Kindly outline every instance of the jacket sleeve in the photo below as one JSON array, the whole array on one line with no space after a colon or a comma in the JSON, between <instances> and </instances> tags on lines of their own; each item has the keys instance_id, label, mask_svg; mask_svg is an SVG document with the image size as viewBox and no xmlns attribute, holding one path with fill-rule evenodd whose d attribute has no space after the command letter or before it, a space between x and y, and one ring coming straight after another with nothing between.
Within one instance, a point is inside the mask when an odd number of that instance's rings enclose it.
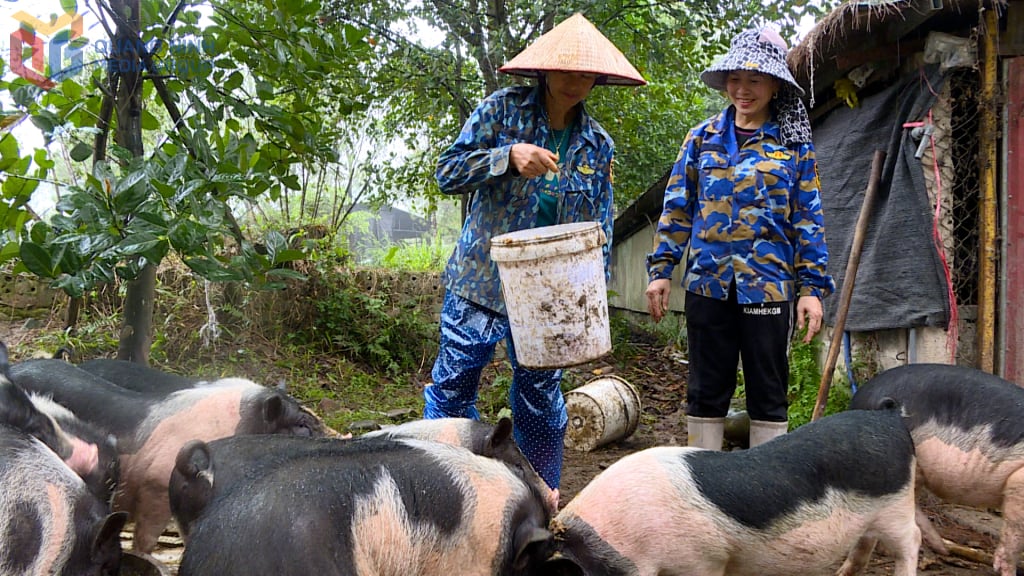
<instances>
[{"instance_id":1,"label":"jacket sleeve","mask_svg":"<svg viewBox=\"0 0 1024 576\"><path fill-rule=\"evenodd\" d=\"M799 296L813 295L823 299L835 290L834 278L827 274L828 251L825 239L824 221L814 147L812 143L804 143L798 147L797 174L797 188L790 198L793 236L790 240L795 244L795 270L798 282Z\"/></svg>"},{"instance_id":2,"label":"jacket sleeve","mask_svg":"<svg viewBox=\"0 0 1024 576\"><path fill-rule=\"evenodd\" d=\"M458 194L473 191L488 180L512 176L509 165L511 144L498 145L498 137L504 122L507 97L500 92L496 92L483 100L474 111L463 127L457 139L439 158L435 174L441 192L448 194Z\"/></svg>"},{"instance_id":3,"label":"jacket sleeve","mask_svg":"<svg viewBox=\"0 0 1024 576\"><path fill-rule=\"evenodd\" d=\"M647 269L649 281L665 278L671 278L674 268L683 257L691 236L698 181L697 164L701 138L697 137L695 131L691 131L684 141L669 177L664 196L663 211L658 222L653 242L653 251L647 257Z\"/></svg>"},{"instance_id":4,"label":"jacket sleeve","mask_svg":"<svg viewBox=\"0 0 1024 576\"><path fill-rule=\"evenodd\" d=\"M597 196L599 204L598 209L600 216L601 226L606 238L606 242L603 247L606 282L610 282L611 268L611 258L613 242L614 214L613 178L612 174L614 158L614 145L609 152L608 174L599 181Z\"/></svg>"}]
</instances>

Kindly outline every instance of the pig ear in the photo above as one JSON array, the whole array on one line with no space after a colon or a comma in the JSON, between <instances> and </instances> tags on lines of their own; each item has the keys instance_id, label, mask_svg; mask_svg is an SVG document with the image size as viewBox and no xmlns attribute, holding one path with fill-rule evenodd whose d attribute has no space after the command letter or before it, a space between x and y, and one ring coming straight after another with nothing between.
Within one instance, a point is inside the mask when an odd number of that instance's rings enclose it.
<instances>
[{"instance_id":1,"label":"pig ear","mask_svg":"<svg viewBox=\"0 0 1024 576\"><path fill-rule=\"evenodd\" d=\"M109 549L116 545L119 550L120 546L120 534L127 520L128 514L124 511L118 511L108 515L104 520L92 543L91 552L93 560L97 562L102 562Z\"/></svg>"},{"instance_id":2,"label":"pig ear","mask_svg":"<svg viewBox=\"0 0 1024 576\"><path fill-rule=\"evenodd\" d=\"M878 402L878 409L887 410L896 409L900 408L899 402L895 399L891 397L886 396Z\"/></svg>"},{"instance_id":3,"label":"pig ear","mask_svg":"<svg viewBox=\"0 0 1024 576\"><path fill-rule=\"evenodd\" d=\"M212 459L207 444L200 440L189 440L178 452L175 462L175 469L184 477L190 479L198 478L202 474L212 475Z\"/></svg>"},{"instance_id":4,"label":"pig ear","mask_svg":"<svg viewBox=\"0 0 1024 576\"><path fill-rule=\"evenodd\" d=\"M498 447L512 441L513 427L511 419L505 417L501 417L493 430L489 435L487 439L487 445L492 451Z\"/></svg>"},{"instance_id":5,"label":"pig ear","mask_svg":"<svg viewBox=\"0 0 1024 576\"><path fill-rule=\"evenodd\" d=\"M262 413L265 422L272 423L278 422L282 417L284 410L284 402L282 398L279 394L272 394L263 401L262 408Z\"/></svg>"},{"instance_id":6,"label":"pig ear","mask_svg":"<svg viewBox=\"0 0 1024 576\"><path fill-rule=\"evenodd\" d=\"M10 370L8 350L4 342L0 342L0 376L10 381Z\"/></svg>"},{"instance_id":7,"label":"pig ear","mask_svg":"<svg viewBox=\"0 0 1024 576\"><path fill-rule=\"evenodd\" d=\"M515 556L513 560L513 569L518 572L524 570L533 563L545 560L544 556L549 553L548 547L553 535L544 528L521 525L515 532L513 543L515 550Z\"/></svg>"},{"instance_id":8,"label":"pig ear","mask_svg":"<svg viewBox=\"0 0 1024 576\"><path fill-rule=\"evenodd\" d=\"M585 576L585 572L579 564L573 560L560 554L556 554L544 562L544 569L541 573L547 576Z\"/></svg>"}]
</instances>

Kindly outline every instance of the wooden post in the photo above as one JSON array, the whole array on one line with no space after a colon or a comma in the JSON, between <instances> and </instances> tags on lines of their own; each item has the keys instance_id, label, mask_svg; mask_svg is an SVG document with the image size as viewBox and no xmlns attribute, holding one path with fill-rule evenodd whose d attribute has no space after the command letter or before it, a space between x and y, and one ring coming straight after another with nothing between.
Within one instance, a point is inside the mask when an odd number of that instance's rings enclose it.
<instances>
[{"instance_id":1,"label":"wooden post","mask_svg":"<svg viewBox=\"0 0 1024 576\"><path fill-rule=\"evenodd\" d=\"M982 38L981 65L981 98L979 103L980 117L978 138L979 146L979 187L980 191L979 240L978 315L976 333L977 368L987 373L995 373L995 327L997 271L998 246L997 231L998 227L996 186L997 182L997 111L996 93L998 80L997 67L996 39L998 32L998 18L995 10L989 8L985 13Z\"/></svg>"},{"instance_id":2,"label":"wooden post","mask_svg":"<svg viewBox=\"0 0 1024 576\"><path fill-rule=\"evenodd\" d=\"M842 340L841 335L844 329L847 314L851 299L860 258L866 234L869 217L873 206L887 152L880 150L876 150L873 157L869 181L855 228L854 235L841 290L840 298L825 366L823 370L816 402L811 421L818 420L824 413L831 382Z\"/></svg>"}]
</instances>

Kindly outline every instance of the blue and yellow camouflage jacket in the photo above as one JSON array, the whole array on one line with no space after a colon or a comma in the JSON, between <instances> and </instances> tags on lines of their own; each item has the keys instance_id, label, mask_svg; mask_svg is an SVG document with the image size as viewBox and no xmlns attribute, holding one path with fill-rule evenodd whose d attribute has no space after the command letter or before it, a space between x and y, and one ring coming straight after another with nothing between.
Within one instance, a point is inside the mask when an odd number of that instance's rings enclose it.
<instances>
[{"instance_id":1,"label":"blue and yellow camouflage jacket","mask_svg":"<svg viewBox=\"0 0 1024 576\"><path fill-rule=\"evenodd\" d=\"M807 142L790 148L781 144L778 124L770 120L739 149L734 134L734 106L699 124L686 136L666 187L663 212L658 223L653 250L647 259L649 280L670 278L688 246L689 253L682 285L687 291L721 300L727 299L731 282L736 282L737 301L742 304L796 300L796 296L813 295L823 299L835 289L834 281L826 272L828 257L813 143Z\"/></svg>"},{"instance_id":2,"label":"blue and yellow camouflage jacket","mask_svg":"<svg viewBox=\"0 0 1024 576\"><path fill-rule=\"evenodd\" d=\"M510 150L513 144L524 142L544 147L551 131L539 88L519 86L499 90L484 99L467 121L456 141L440 156L435 176L442 192L449 194L475 192L459 239L446 268L446 289L460 296L502 314L505 310L497 268L489 254L491 237L509 232L536 227L538 214L538 189L543 177L532 179L520 178L510 163ZM614 148L612 138L583 109L578 117L559 180L561 191L558 199L557 223L593 221L599 222L607 238L604 250L607 277L613 222L613 198L610 172Z\"/></svg>"}]
</instances>

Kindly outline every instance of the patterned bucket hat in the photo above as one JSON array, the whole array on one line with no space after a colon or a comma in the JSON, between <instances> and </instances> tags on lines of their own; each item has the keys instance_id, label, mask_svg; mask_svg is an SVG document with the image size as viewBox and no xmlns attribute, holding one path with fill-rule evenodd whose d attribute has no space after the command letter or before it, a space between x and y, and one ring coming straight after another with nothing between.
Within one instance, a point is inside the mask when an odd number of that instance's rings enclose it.
<instances>
[{"instance_id":1,"label":"patterned bucket hat","mask_svg":"<svg viewBox=\"0 0 1024 576\"><path fill-rule=\"evenodd\" d=\"M808 142L813 138L808 114L801 98L805 92L796 81L788 67L786 57L788 50L786 43L776 31L768 26L760 29L748 29L738 34L733 38L730 49L723 57L701 73L701 80L711 88L725 91L729 72L740 70L756 71L772 76L782 81L783 85L773 102L776 119L780 127L780 135L784 145Z\"/></svg>"},{"instance_id":2,"label":"patterned bucket hat","mask_svg":"<svg viewBox=\"0 0 1024 576\"><path fill-rule=\"evenodd\" d=\"M577 13L562 22L543 35L499 69L503 73L527 77L538 77L545 71L555 71L593 73L599 76L596 84L641 86L646 84L645 80L613 43L606 38L596 27L581 14Z\"/></svg>"},{"instance_id":3,"label":"patterned bucket hat","mask_svg":"<svg viewBox=\"0 0 1024 576\"><path fill-rule=\"evenodd\" d=\"M739 33L733 38L729 51L720 59L701 73L701 80L710 87L717 90L725 90L726 82L729 72L740 70L755 71L770 75L784 82L801 96L805 93L793 76L787 65L786 56L788 49L786 43L776 31L768 26L761 29L750 29Z\"/></svg>"}]
</instances>

